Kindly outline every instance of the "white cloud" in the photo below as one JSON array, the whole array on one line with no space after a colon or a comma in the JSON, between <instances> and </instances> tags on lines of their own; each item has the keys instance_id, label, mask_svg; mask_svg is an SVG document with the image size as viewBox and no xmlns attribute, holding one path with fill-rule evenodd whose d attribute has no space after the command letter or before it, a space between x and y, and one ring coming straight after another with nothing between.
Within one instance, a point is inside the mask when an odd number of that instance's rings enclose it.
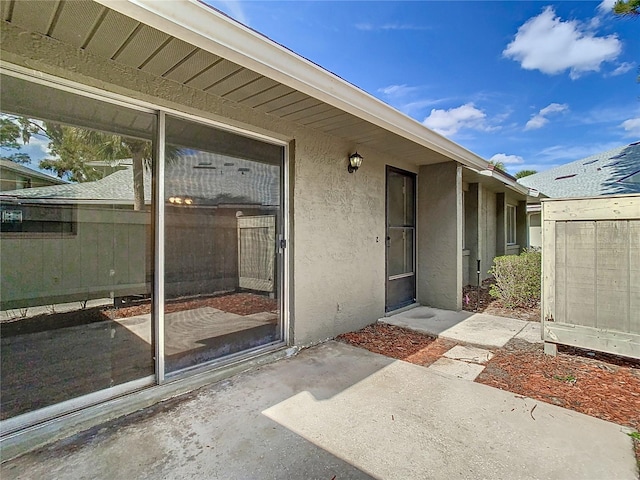
<instances>
[{"instance_id":1,"label":"white cloud","mask_svg":"<svg viewBox=\"0 0 640 480\"><path fill-rule=\"evenodd\" d=\"M635 117L637 118L632 118L625 121L620 125L625 131L625 137L640 137L640 117Z\"/></svg>"},{"instance_id":2,"label":"white cloud","mask_svg":"<svg viewBox=\"0 0 640 480\"><path fill-rule=\"evenodd\" d=\"M620 146L620 141L613 141L613 142L593 144L563 145L556 145L543 149L536 154L536 157L548 158L557 163L561 164L573 161L615 148Z\"/></svg>"},{"instance_id":3,"label":"white cloud","mask_svg":"<svg viewBox=\"0 0 640 480\"><path fill-rule=\"evenodd\" d=\"M385 95L397 97L406 95L418 89L416 87L412 87L405 84L400 85L390 85L377 90Z\"/></svg>"},{"instance_id":4,"label":"white cloud","mask_svg":"<svg viewBox=\"0 0 640 480\"><path fill-rule=\"evenodd\" d=\"M618 67L608 74L608 76L615 76L624 74L628 72L634 68L635 67L635 63L631 62L622 62Z\"/></svg>"},{"instance_id":5,"label":"white cloud","mask_svg":"<svg viewBox=\"0 0 640 480\"><path fill-rule=\"evenodd\" d=\"M613 7L616 2L616 0L603 0L598 6L598 11L603 14L610 13L612 12Z\"/></svg>"},{"instance_id":6,"label":"white cloud","mask_svg":"<svg viewBox=\"0 0 640 480\"><path fill-rule=\"evenodd\" d=\"M407 24L402 24L394 23L390 24L374 25L370 23L359 23L355 24L355 28L359 30L366 31L382 31L405 30L427 30L431 27L417 25Z\"/></svg>"},{"instance_id":7,"label":"white cloud","mask_svg":"<svg viewBox=\"0 0 640 480\"><path fill-rule=\"evenodd\" d=\"M234 0L218 0L216 1L208 1L207 3L224 12L236 20L247 26L249 25L249 20L242 6L241 2Z\"/></svg>"},{"instance_id":8,"label":"white cloud","mask_svg":"<svg viewBox=\"0 0 640 480\"><path fill-rule=\"evenodd\" d=\"M551 76L569 70L571 79L576 79L586 72L599 71L602 62L615 60L621 51L622 45L616 36L597 37L593 32L589 31L587 26L575 21L562 21L555 13L553 7L546 7L540 15L531 18L520 27L513 40L503 52L504 56L520 62L522 68L528 70L538 70Z\"/></svg>"},{"instance_id":9,"label":"white cloud","mask_svg":"<svg viewBox=\"0 0 640 480\"><path fill-rule=\"evenodd\" d=\"M547 116L552 114L564 112L569 109L567 104L552 103L546 107L542 109L529 120L525 126L525 130L532 130L541 128L549 122Z\"/></svg>"},{"instance_id":10,"label":"white cloud","mask_svg":"<svg viewBox=\"0 0 640 480\"><path fill-rule=\"evenodd\" d=\"M459 107L453 108L447 110L441 109L432 109L430 114L423 122L424 125L443 135L448 136L454 135L460 130L464 128L468 128L480 130L489 130L485 123L486 115L483 111L475 107L473 103L468 103Z\"/></svg>"},{"instance_id":11,"label":"white cloud","mask_svg":"<svg viewBox=\"0 0 640 480\"><path fill-rule=\"evenodd\" d=\"M503 153L499 153L492 156L489 160L498 163L502 163L505 165L520 165L525 163L525 160L521 156L515 155L508 155Z\"/></svg>"}]
</instances>

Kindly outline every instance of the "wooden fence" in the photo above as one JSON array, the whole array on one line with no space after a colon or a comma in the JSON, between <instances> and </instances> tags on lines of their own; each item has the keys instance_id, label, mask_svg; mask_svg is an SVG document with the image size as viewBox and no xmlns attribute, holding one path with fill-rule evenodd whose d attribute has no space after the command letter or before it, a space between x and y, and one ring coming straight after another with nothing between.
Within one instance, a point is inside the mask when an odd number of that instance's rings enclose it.
<instances>
[{"instance_id":1,"label":"wooden fence","mask_svg":"<svg viewBox=\"0 0 640 480\"><path fill-rule=\"evenodd\" d=\"M544 200L542 204L543 238L543 285L542 300L543 322L542 327L546 353L555 354L558 343L640 359L640 195L616 196L579 199Z\"/></svg>"}]
</instances>

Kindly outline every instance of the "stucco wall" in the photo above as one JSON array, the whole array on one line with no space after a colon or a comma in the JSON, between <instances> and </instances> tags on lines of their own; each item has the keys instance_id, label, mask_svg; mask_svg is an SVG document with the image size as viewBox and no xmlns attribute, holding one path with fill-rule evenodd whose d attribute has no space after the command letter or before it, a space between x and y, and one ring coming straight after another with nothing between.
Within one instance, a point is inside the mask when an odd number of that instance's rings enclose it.
<instances>
[{"instance_id":1,"label":"stucco wall","mask_svg":"<svg viewBox=\"0 0 640 480\"><path fill-rule=\"evenodd\" d=\"M463 254L463 285L477 282L477 277L476 273L477 265L477 261L480 257L480 250L484 239L483 231L478 229L481 218L479 208L481 200L481 192L482 186L477 183L471 183L464 195L465 201L464 209L465 221L465 227L464 231L465 239L465 243L464 247L468 253L467 255Z\"/></svg>"},{"instance_id":2,"label":"stucco wall","mask_svg":"<svg viewBox=\"0 0 640 480\"><path fill-rule=\"evenodd\" d=\"M527 220L526 205L526 201L518 201L516 211L516 234L517 242L520 247L520 251L521 251L528 246L529 239L528 238Z\"/></svg>"},{"instance_id":3,"label":"stucco wall","mask_svg":"<svg viewBox=\"0 0 640 480\"><path fill-rule=\"evenodd\" d=\"M418 181L418 210L417 289L418 301L422 304L447 309L460 310L462 304L462 168L454 162L420 166Z\"/></svg>"},{"instance_id":4,"label":"stucco wall","mask_svg":"<svg viewBox=\"0 0 640 480\"><path fill-rule=\"evenodd\" d=\"M496 248L497 236L496 232L497 212L497 203L496 194L481 186L480 215L480 227L484 233L484 238L482 238L481 246L480 250L481 254L480 258L481 262L480 268L481 272L481 279L483 280L489 277L488 271L491 267L493 263L493 259L497 253Z\"/></svg>"},{"instance_id":5,"label":"stucco wall","mask_svg":"<svg viewBox=\"0 0 640 480\"><path fill-rule=\"evenodd\" d=\"M415 168L400 160L357 146L364 159L363 167L354 174L349 174L346 167L347 157L357 147L337 137L330 137L305 127L236 104L192 88L138 71L109 60L105 60L39 35L29 34L3 22L1 43L3 60L105 90L236 126L291 143L289 172L291 199L289 216L291 227L289 242L292 264L291 307L294 330L293 343L303 344L320 340L369 324L384 315L385 273L385 164L416 172ZM440 180L431 179L426 183L445 192L452 187L444 183L456 181L455 165L437 166L434 171L446 170ZM455 300L448 297L438 304L453 307ZM456 202L447 206L449 218ZM444 285L432 294L433 299L444 289Z\"/></svg>"}]
</instances>

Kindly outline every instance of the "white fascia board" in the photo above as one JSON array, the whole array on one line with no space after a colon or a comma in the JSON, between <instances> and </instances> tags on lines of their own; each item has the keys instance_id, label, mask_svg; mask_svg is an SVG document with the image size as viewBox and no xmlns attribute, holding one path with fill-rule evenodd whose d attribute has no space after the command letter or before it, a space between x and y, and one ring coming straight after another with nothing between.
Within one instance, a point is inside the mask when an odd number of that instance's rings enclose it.
<instances>
[{"instance_id":1,"label":"white fascia board","mask_svg":"<svg viewBox=\"0 0 640 480\"><path fill-rule=\"evenodd\" d=\"M487 177L494 179L500 182L513 191L521 195L528 197L533 197L530 193L530 189L527 187L525 187L509 176L503 174L497 170L493 170L484 168L486 169L475 172L481 175Z\"/></svg>"},{"instance_id":2,"label":"white fascia board","mask_svg":"<svg viewBox=\"0 0 640 480\"><path fill-rule=\"evenodd\" d=\"M493 176L500 181L508 188L517 193L526 197L529 197L529 189L523 186L510 178L503 175L498 174Z\"/></svg>"},{"instance_id":3,"label":"white fascia board","mask_svg":"<svg viewBox=\"0 0 640 480\"><path fill-rule=\"evenodd\" d=\"M418 122L335 75L262 35L206 5L194 0L94 0L98 3L143 23L274 80L360 118L465 165L482 169L487 167L487 161L463 147L431 130Z\"/></svg>"}]
</instances>

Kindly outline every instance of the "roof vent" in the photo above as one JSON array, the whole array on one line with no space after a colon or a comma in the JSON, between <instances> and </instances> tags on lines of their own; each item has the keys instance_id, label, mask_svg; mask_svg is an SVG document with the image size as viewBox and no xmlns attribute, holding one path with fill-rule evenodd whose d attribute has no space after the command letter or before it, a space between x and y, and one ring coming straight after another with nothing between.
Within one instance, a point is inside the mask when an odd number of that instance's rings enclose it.
<instances>
[{"instance_id":1,"label":"roof vent","mask_svg":"<svg viewBox=\"0 0 640 480\"><path fill-rule=\"evenodd\" d=\"M192 167L195 169L210 169L214 170L218 168L214 166L213 167L210 163L208 164L199 164Z\"/></svg>"}]
</instances>

